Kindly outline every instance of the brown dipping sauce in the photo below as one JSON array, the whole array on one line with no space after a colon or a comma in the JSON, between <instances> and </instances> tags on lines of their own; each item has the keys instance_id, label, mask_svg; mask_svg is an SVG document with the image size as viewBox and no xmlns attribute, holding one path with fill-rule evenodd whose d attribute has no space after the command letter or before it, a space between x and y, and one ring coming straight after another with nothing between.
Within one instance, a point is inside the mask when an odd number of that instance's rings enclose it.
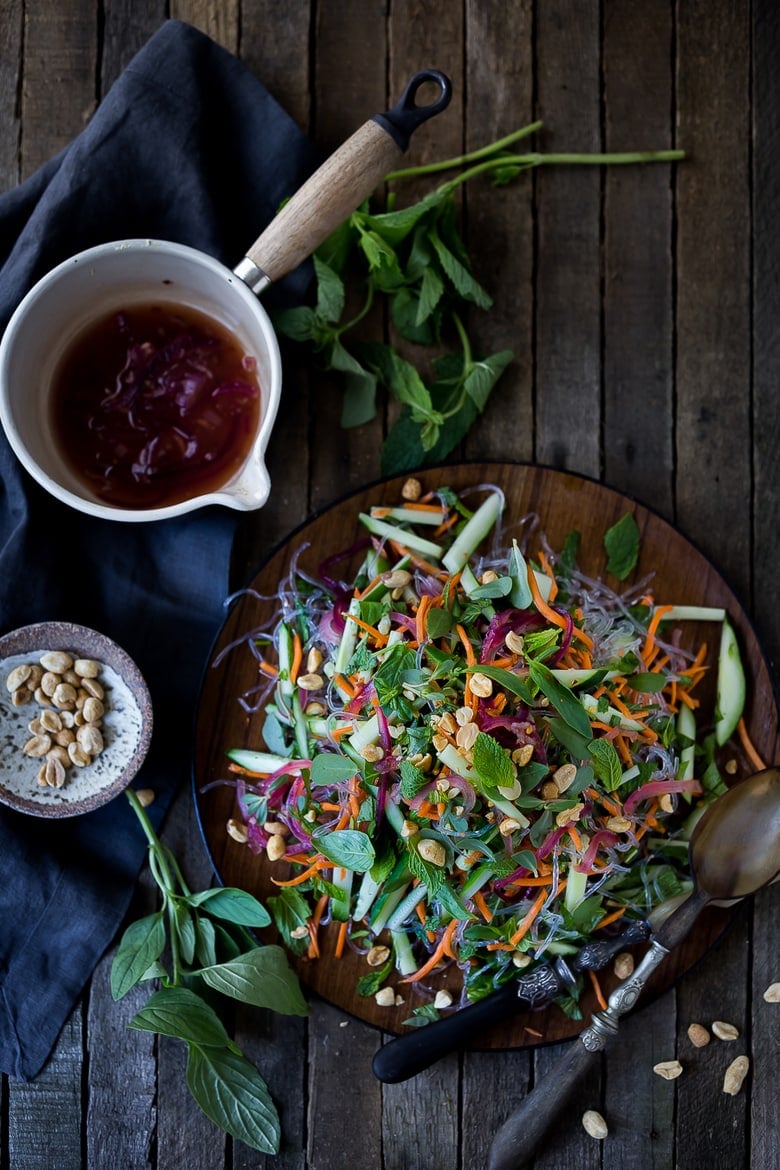
<instances>
[{"instance_id":1,"label":"brown dipping sauce","mask_svg":"<svg viewBox=\"0 0 780 1170\"><path fill-rule=\"evenodd\" d=\"M254 358L246 354L224 326L191 307L161 303L128 307L92 322L72 343L55 372L52 389L52 415L55 439L72 471L105 502L122 507L143 508L171 505L221 487L241 467L254 440L259 419L261 395Z\"/></svg>"}]
</instances>

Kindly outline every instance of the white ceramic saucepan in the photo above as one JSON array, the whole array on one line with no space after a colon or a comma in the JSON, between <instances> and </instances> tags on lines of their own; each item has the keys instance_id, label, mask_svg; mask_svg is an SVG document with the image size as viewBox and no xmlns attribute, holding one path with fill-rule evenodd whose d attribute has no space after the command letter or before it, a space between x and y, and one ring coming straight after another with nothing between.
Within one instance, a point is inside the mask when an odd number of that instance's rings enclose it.
<instances>
[{"instance_id":1,"label":"white ceramic saucepan","mask_svg":"<svg viewBox=\"0 0 780 1170\"><path fill-rule=\"evenodd\" d=\"M215 503L243 511L262 507L271 489L264 456L280 400L282 377L279 349L270 319L257 294L301 263L369 196L388 172L395 168L415 128L450 104L450 81L437 70L425 70L413 76L396 107L367 121L327 160L284 207L233 270L194 248L160 240L132 239L103 244L70 257L43 277L29 292L13 314L0 345L0 420L12 449L29 474L55 497L80 511L103 518L142 522L172 517ZM67 459L54 437L52 387L64 358L91 322L150 303L202 313L233 337L256 370L261 400L256 428L244 462L222 482L160 506L120 506L94 491ZM416 105L418 90L431 83L438 88L432 103Z\"/></svg>"}]
</instances>

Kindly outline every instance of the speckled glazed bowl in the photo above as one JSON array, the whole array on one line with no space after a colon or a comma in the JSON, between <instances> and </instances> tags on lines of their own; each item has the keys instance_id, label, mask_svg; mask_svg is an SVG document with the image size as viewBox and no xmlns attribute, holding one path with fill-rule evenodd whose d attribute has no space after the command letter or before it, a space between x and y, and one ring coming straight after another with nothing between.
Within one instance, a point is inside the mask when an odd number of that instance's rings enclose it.
<instances>
[{"instance_id":1,"label":"speckled glazed bowl","mask_svg":"<svg viewBox=\"0 0 780 1170\"><path fill-rule=\"evenodd\" d=\"M0 801L18 811L46 818L70 817L95 809L122 791L136 775L148 751L152 728L152 711L148 689L136 664L120 647L98 631L70 623L46 622L20 628L0 637ZM104 743L103 750L84 766L66 766L64 783L58 788L38 780L46 757L25 754L24 747L35 733L28 726L45 711L60 712L56 704L44 709L32 694L23 704L17 706L7 681L16 667L39 664L42 656L53 651L67 652L73 659L90 659L101 664L98 681L105 694L99 728Z\"/></svg>"}]
</instances>

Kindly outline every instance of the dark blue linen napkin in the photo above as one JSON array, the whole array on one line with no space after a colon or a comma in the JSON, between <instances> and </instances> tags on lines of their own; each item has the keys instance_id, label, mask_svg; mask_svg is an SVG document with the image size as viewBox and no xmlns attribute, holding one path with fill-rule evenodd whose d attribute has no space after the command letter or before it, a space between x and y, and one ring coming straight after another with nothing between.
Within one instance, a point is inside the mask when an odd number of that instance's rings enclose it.
<instances>
[{"instance_id":1,"label":"dark blue linen napkin","mask_svg":"<svg viewBox=\"0 0 780 1170\"><path fill-rule=\"evenodd\" d=\"M168 239L198 247L233 267L286 198L298 188L316 164L314 150L288 116L240 62L193 27L168 20L133 60L75 141L19 187L0 198L0 330L33 282L66 256L97 243L136 236ZM211 508L177 520L130 525L83 516L57 503L28 479L0 434L0 633L40 620L66 620L93 627L113 638L136 660L150 686L155 726L150 753L138 780L158 794L150 813L158 826L180 781L189 774L191 733L197 689L206 655L222 618L236 513ZM23 816L0 806L0 1070L19 1080L33 1078L41 1068L92 970L121 925L145 856L145 841L127 801L121 798L88 815L57 822ZM269 302L294 303L305 296L309 274L304 267L271 291Z\"/></svg>"}]
</instances>

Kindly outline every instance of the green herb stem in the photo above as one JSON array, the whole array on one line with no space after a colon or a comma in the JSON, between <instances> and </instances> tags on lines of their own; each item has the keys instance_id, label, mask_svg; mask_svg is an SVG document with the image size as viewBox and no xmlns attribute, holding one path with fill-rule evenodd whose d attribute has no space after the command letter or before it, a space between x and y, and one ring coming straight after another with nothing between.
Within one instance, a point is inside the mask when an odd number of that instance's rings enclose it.
<instances>
[{"instance_id":1,"label":"green herb stem","mask_svg":"<svg viewBox=\"0 0 780 1170\"><path fill-rule=\"evenodd\" d=\"M385 181L395 181L449 170L482 160L495 154L523 138L530 136L541 128L543 124L541 121L535 121L490 144L471 152L445 160L402 169L388 174Z\"/></svg>"}]
</instances>

